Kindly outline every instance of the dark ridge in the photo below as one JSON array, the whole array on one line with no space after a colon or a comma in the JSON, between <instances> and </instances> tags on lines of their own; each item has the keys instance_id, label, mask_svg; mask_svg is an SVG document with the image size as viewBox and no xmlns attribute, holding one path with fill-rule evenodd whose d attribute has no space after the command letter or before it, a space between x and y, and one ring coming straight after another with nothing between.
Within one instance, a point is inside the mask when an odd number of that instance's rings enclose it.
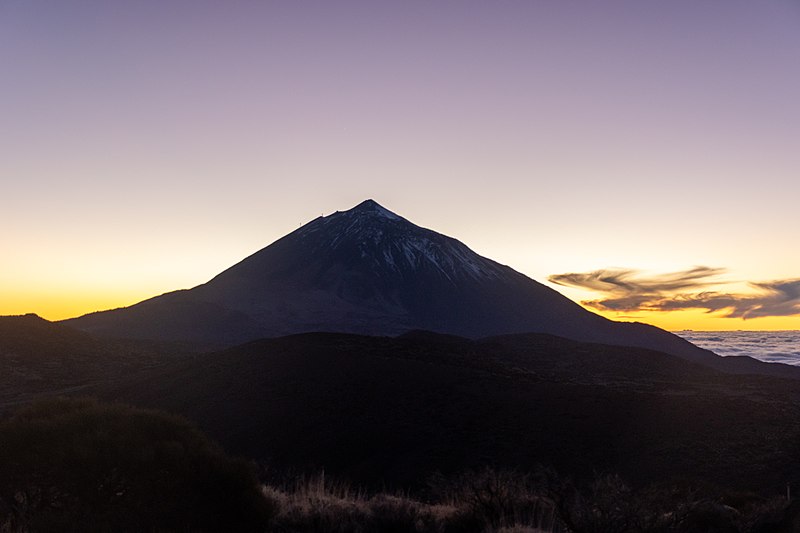
<instances>
[{"instance_id":1,"label":"dark ridge","mask_svg":"<svg viewBox=\"0 0 800 533\"><path fill-rule=\"evenodd\" d=\"M184 347L154 343L130 343L100 339L60 323L53 323L32 314L21 316L0 316L0 413L9 407L45 395L54 395L86 391L98 383L111 383L143 368L163 365L174 358L185 356L188 352Z\"/></svg>"},{"instance_id":2,"label":"dark ridge","mask_svg":"<svg viewBox=\"0 0 800 533\"><path fill-rule=\"evenodd\" d=\"M495 337L477 341L421 332L394 338L337 333L314 333L262 340L134 375L129 380L96 389L103 397L179 413L193 420L232 453L258 459L277 469L311 472L321 470L374 488L419 486L433 472L450 474L487 464L526 471L542 463L574 477L591 477L596 471L615 471L638 484L675 478L702 479L738 488L763 489L800 477L800 461L794 452L800 435L800 400L795 381L758 376L730 375L670 355L637 348L582 343L553 336L532 334Z\"/></svg>"}]
</instances>

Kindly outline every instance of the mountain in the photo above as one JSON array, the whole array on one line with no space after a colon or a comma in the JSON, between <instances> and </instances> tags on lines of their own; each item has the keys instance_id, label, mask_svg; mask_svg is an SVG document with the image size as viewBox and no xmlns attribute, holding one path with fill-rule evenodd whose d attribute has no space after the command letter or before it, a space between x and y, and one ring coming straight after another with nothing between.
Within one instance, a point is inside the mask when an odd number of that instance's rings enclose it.
<instances>
[{"instance_id":1,"label":"mountain","mask_svg":"<svg viewBox=\"0 0 800 533\"><path fill-rule=\"evenodd\" d=\"M125 308L91 314L66 321L71 326L103 337L195 342L223 348L255 339L318 331L393 336L416 329L476 338L494 335L531 332L546 333L581 341L651 348L712 366L730 368L738 372L783 372L751 360L733 367L711 352L700 349L674 335L646 324L613 322L588 311L562 295L507 266L481 256L457 240L416 225L369 199L350 210L317 218L193 289L171 292Z\"/></svg>"}]
</instances>

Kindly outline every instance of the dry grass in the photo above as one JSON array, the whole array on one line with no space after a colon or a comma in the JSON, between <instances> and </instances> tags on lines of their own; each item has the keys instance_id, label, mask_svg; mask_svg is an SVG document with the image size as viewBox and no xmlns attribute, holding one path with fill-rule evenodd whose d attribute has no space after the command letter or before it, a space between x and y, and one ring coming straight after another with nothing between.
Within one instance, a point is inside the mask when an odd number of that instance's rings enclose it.
<instances>
[{"instance_id":1,"label":"dry grass","mask_svg":"<svg viewBox=\"0 0 800 533\"><path fill-rule=\"evenodd\" d=\"M264 485L263 494L280 510L273 521L272 530L279 532L313 532L354 533L378 531L388 533L451 533L472 532L551 533L562 531L554 507L546 504L543 499L533 497L529 494L513 494L504 491L501 495L479 494L485 486L464 486L462 491L451 490L441 494L437 500L425 502L407 495L382 493L369 495L344 483L332 481L321 474L315 477L300 479L284 489ZM544 527L544 515L549 515L550 527ZM464 482L476 479L465 475Z\"/></svg>"},{"instance_id":2,"label":"dry grass","mask_svg":"<svg viewBox=\"0 0 800 533\"><path fill-rule=\"evenodd\" d=\"M794 517L785 500L741 493L668 485L654 486L634 491L617 475L598 475L591 484L579 487L547 470L534 475L486 468L451 478L433 479L425 500L407 495L382 493L370 495L347 484L330 480L324 474L295 481L284 487L264 486L263 493L277 511L269 530L277 533L302 532L359 533L565 533L574 531L597 533L623 533L683 531L726 531L740 533L782 531L781 527L794 527Z\"/></svg>"}]
</instances>

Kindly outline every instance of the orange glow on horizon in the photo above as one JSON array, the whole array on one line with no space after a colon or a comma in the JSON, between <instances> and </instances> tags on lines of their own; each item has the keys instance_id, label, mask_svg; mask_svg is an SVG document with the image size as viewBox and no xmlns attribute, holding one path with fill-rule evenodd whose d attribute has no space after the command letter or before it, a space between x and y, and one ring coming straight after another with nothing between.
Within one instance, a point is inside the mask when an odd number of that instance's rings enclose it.
<instances>
[{"instance_id":1,"label":"orange glow on horizon","mask_svg":"<svg viewBox=\"0 0 800 533\"><path fill-rule=\"evenodd\" d=\"M23 295L19 294L3 300L0 304L0 315L20 315L32 313L52 322L80 316L94 312L129 306L154 296L154 294L144 294L132 291L124 294L115 294L101 291L93 292L63 291L55 295L51 293L32 293Z\"/></svg>"},{"instance_id":2,"label":"orange glow on horizon","mask_svg":"<svg viewBox=\"0 0 800 533\"><path fill-rule=\"evenodd\" d=\"M644 322L669 331L691 330L702 331L730 331L741 330L764 331L800 330L800 316L766 317L745 320L738 318L726 318L719 314L712 314L697 310L687 310L664 312L644 312L628 313L600 312L589 308L589 310L609 319L617 321Z\"/></svg>"},{"instance_id":3,"label":"orange glow on horizon","mask_svg":"<svg viewBox=\"0 0 800 533\"><path fill-rule=\"evenodd\" d=\"M117 293L99 290L91 291L75 291L18 292L5 298L0 303L0 315L18 315L34 313L48 320L55 321L71 318L94 312L129 306L168 291L150 291L142 290ZM696 310L689 310L666 312L639 312L634 314L626 313L600 312L588 309L610 320L647 323L669 331L691 330L704 331L760 330L764 331L800 330L800 316L768 317L745 320L734 318L725 318L717 314L711 314Z\"/></svg>"}]
</instances>

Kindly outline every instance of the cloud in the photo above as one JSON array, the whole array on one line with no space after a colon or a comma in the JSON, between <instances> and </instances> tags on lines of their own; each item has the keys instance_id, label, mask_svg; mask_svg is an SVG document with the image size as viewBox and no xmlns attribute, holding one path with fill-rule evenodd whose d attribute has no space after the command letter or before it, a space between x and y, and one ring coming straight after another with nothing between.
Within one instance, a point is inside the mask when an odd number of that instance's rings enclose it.
<instances>
[{"instance_id":1,"label":"cloud","mask_svg":"<svg viewBox=\"0 0 800 533\"><path fill-rule=\"evenodd\" d=\"M607 269L584 273L569 273L550 276L549 281L559 285L576 287L600 293L604 298L582 301L584 305L600 310L620 312L654 311L665 312L687 309L701 309L707 312L722 312L724 317L748 319L760 317L800 315L800 279L778 280L769 282L749 283L753 290L753 294L739 294L711 289L726 284L717 277L724 273L724 269L699 266L688 270L658 275L645 276L633 269Z\"/></svg>"}]
</instances>

